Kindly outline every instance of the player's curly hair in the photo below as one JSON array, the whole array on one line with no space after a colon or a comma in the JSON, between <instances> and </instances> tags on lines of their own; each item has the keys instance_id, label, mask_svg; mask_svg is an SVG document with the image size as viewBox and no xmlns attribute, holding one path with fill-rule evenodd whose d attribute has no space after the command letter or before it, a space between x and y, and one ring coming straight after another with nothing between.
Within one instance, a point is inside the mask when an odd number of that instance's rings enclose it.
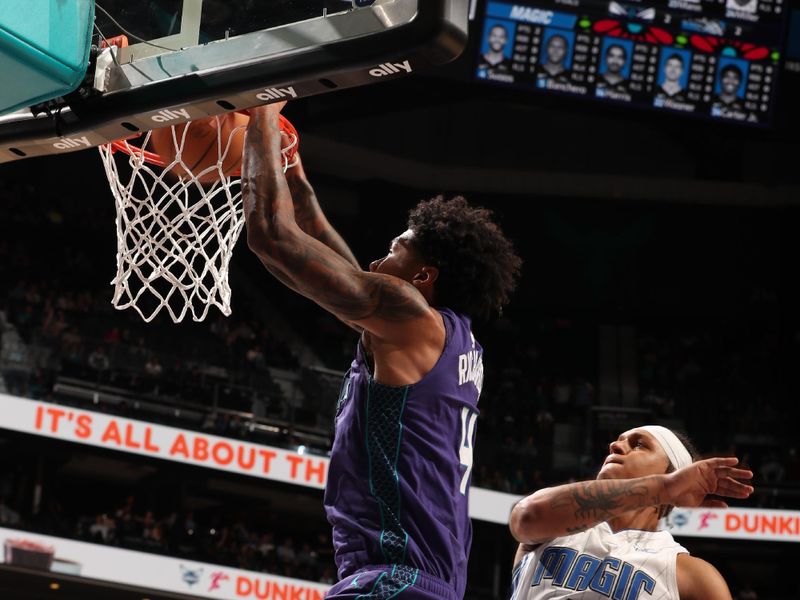
<instances>
[{"instance_id":1,"label":"player's curly hair","mask_svg":"<svg viewBox=\"0 0 800 600\"><path fill-rule=\"evenodd\" d=\"M522 263L511 242L493 220L491 210L469 205L465 198L458 196L447 201L442 195L421 203L409 213L408 227L414 234L414 249L427 261L440 270L435 285L435 303L472 317L490 317L499 315L515 289Z\"/></svg>"}]
</instances>

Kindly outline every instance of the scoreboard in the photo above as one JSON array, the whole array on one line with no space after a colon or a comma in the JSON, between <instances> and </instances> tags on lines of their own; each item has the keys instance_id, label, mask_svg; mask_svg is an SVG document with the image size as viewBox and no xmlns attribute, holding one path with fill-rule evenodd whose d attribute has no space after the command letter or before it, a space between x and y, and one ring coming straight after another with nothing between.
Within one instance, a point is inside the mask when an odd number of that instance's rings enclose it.
<instances>
[{"instance_id":1,"label":"scoreboard","mask_svg":"<svg viewBox=\"0 0 800 600\"><path fill-rule=\"evenodd\" d=\"M772 118L788 8L785 0L529 0L514 3L491 0L486 4L482 38L475 68L476 79L551 93L592 98L601 101L702 116L723 121L768 125Z\"/></svg>"}]
</instances>

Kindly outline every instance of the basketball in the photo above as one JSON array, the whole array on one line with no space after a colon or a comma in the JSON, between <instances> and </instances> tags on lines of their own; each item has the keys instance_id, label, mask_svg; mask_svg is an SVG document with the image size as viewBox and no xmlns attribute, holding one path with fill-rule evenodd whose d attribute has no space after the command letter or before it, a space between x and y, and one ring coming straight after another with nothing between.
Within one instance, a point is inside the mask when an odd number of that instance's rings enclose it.
<instances>
[{"instance_id":1,"label":"basketball","mask_svg":"<svg viewBox=\"0 0 800 600\"><path fill-rule=\"evenodd\" d=\"M235 112L219 116L155 130L151 134L150 141L151 149L158 156L165 167L172 165L170 172L184 179L193 177L202 184L212 184L220 180L220 170L226 178L237 174L241 167L244 141L246 128L249 122L249 117L246 113ZM284 135L284 152L289 165L291 164L297 151L298 134L292 124L281 114L280 125ZM175 164L178 147L182 147L181 160ZM217 168L221 158L221 166Z\"/></svg>"},{"instance_id":2,"label":"basketball","mask_svg":"<svg viewBox=\"0 0 800 600\"><path fill-rule=\"evenodd\" d=\"M175 126L154 130L151 135L150 141L153 151L160 156L166 166L171 165L177 159L177 147L183 146L181 160L169 170L180 178L194 177L202 184L212 184L220 180L220 172L226 177L233 175L241 166L245 130L250 118L242 113L235 112L219 116ZM220 168L215 168L222 157Z\"/></svg>"}]
</instances>

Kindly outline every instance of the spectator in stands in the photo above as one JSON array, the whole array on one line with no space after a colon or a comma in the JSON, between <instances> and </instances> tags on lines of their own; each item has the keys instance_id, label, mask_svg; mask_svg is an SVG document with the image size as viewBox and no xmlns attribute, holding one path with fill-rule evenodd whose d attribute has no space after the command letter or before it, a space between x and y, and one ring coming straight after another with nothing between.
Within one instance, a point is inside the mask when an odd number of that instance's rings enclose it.
<instances>
[{"instance_id":1,"label":"spectator in stands","mask_svg":"<svg viewBox=\"0 0 800 600\"><path fill-rule=\"evenodd\" d=\"M274 537L271 532L263 533L259 541L258 550L264 559L276 553L276 547L274 541Z\"/></svg>"},{"instance_id":2,"label":"spectator in stands","mask_svg":"<svg viewBox=\"0 0 800 600\"><path fill-rule=\"evenodd\" d=\"M136 519L141 522L142 532L143 537L149 537L152 531L156 525L156 520L153 512L148 509L145 514L141 519Z\"/></svg>"},{"instance_id":3,"label":"spectator in stands","mask_svg":"<svg viewBox=\"0 0 800 600\"><path fill-rule=\"evenodd\" d=\"M528 485L528 490L537 490L545 487L546 483L543 478L541 470L535 469L531 472L530 479Z\"/></svg>"},{"instance_id":4,"label":"spectator in stands","mask_svg":"<svg viewBox=\"0 0 800 600\"><path fill-rule=\"evenodd\" d=\"M247 345L257 338L254 329L247 322L240 322L227 334L226 342L229 347L233 349L239 348L243 345Z\"/></svg>"},{"instance_id":5,"label":"spectator in stands","mask_svg":"<svg viewBox=\"0 0 800 600\"><path fill-rule=\"evenodd\" d=\"M160 377L163 373L163 368L159 359L155 354L150 354L144 366L145 373L149 376L155 378Z\"/></svg>"},{"instance_id":6,"label":"spectator in stands","mask_svg":"<svg viewBox=\"0 0 800 600\"><path fill-rule=\"evenodd\" d=\"M295 548L295 544L293 538L288 535L277 548L276 552L278 560L284 565L293 564L296 560L297 556Z\"/></svg>"},{"instance_id":7,"label":"spectator in stands","mask_svg":"<svg viewBox=\"0 0 800 600\"><path fill-rule=\"evenodd\" d=\"M519 449L518 452L520 459L520 465L525 472L531 472L535 467L537 457L539 452L537 446L534 435L530 434L526 437L525 441Z\"/></svg>"},{"instance_id":8,"label":"spectator in stands","mask_svg":"<svg viewBox=\"0 0 800 600\"><path fill-rule=\"evenodd\" d=\"M208 432L216 430L216 423L218 416L217 411L211 411L206 413L203 421L201 427L202 430Z\"/></svg>"},{"instance_id":9,"label":"spectator in stands","mask_svg":"<svg viewBox=\"0 0 800 600\"><path fill-rule=\"evenodd\" d=\"M40 305L42 301L42 297L40 291L40 284L34 283L28 286L26 290L24 298L27 303L32 306L36 306Z\"/></svg>"},{"instance_id":10,"label":"spectator in stands","mask_svg":"<svg viewBox=\"0 0 800 600\"><path fill-rule=\"evenodd\" d=\"M770 452L766 457L759 469L759 473L761 473L762 477L765 482L777 483L783 481L785 472L785 469L775 452Z\"/></svg>"},{"instance_id":11,"label":"spectator in stands","mask_svg":"<svg viewBox=\"0 0 800 600\"><path fill-rule=\"evenodd\" d=\"M63 311L56 309L49 303L45 310L43 322L41 327L43 336L50 339L58 339L67 327L66 320Z\"/></svg>"},{"instance_id":12,"label":"spectator in stands","mask_svg":"<svg viewBox=\"0 0 800 600\"><path fill-rule=\"evenodd\" d=\"M187 511L182 521L182 529L185 534L189 536L193 536L197 529L197 525L195 521L193 511Z\"/></svg>"},{"instance_id":13,"label":"spectator in stands","mask_svg":"<svg viewBox=\"0 0 800 600\"><path fill-rule=\"evenodd\" d=\"M246 359L249 366L254 369L262 369L266 367L265 357L260 344L255 344L249 348L246 353Z\"/></svg>"},{"instance_id":14,"label":"spectator in stands","mask_svg":"<svg viewBox=\"0 0 800 600\"><path fill-rule=\"evenodd\" d=\"M242 419L238 414L234 414L230 419L228 423L228 427L227 431L229 436L236 437L243 437L246 433L246 428L245 424Z\"/></svg>"},{"instance_id":15,"label":"spectator in stands","mask_svg":"<svg viewBox=\"0 0 800 600\"><path fill-rule=\"evenodd\" d=\"M515 471L513 479L510 482L510 489L511 493L516 494L522 494L527 492L531 489L527 486L528 482L522 469L518 468Z\"/></svg>"},{"instance_id":16,"label":"spectator in stands","mask_svg":"<svg viewBox=\"0 0 800 600\"><path fill-rule=\"evenodd\" d=\"M312 548L310 543L304 542L297 554L296 559L299 566L304 566L311 567L315 565L318 557L316 552Z\"/></svg>"},{"instance_id":17,"label":"spectator in stands","mask_svg":"<svg viewBox=\"0 0 800 600\"><path fill-rule=\"evenodd\" d=\"M115 515L116 518L132 518L134 510L135 502L135 497L132 495L128 495L126 498L124 503L116 510Z\"/></svg>"},{"instance_id":18,"label":"spectator in stands","mask_svg":"<svg viewBox=\"0 0 800 600\"><path fill-rule=\"evenodd\" d=\"M258 567L258 558L255 550L249 543L244 545L240 546L236 561L239 567L240 568L248 570L256 570Z\"/></svg>"},{"instance_id":19,"label":"spectator in stands","mask_svg":"<svg viewBox=\"0 0 800 600\"><path fill-rule=\"evenodd\" d=\"M115 538L116 525L114 520L110 518L105 514L100 514L96 516L94 523L89 528L89 532L94 541L101 543L111 543Z\"/></svg>"},{"instance_id":20,"label":"spectator in stands","mask_svg":"<svg viewBox=\"0 0 800 600\"><path fill-rule=\"evenodd\" d=\"M149 529L145 529L142 533L142 538L153 546L162 547L164 543L164 527L160 521L152 524L154 525Z\"/></svg>"},{"instance_id":21,"label":"spectator in stands","mask_svg":"<svg viewBox=\"0 0 800 600\"><path fill-rule=\"evenodd\" d=\"M105 374L110 367L110 360L103 347L98 345L88 358L88 365L100 375Z\"/></svg>"},{"instance_id":22,"label":"spectator in stands","mask_svg":"<svg viewBox=\"0 0 800 600\"><path fill-rule=\"evenodd\" d=\"M70 325L61 337L61 355L67 360L77 364L82 353L82 339L79 333L78 328Z\"/></svg>"},{"instance_id":23,"label":"spectator in stands","mask_svg":"<svg viewBox=\"0 0 800 600\"><path fill-rule=\"evenodd\" d=\"M511 484L507 476L503 472L498 469L494 469L493 475L490 486L489 485L490 489L507 493L511 493Z\"/></svg>"}]
</instances>

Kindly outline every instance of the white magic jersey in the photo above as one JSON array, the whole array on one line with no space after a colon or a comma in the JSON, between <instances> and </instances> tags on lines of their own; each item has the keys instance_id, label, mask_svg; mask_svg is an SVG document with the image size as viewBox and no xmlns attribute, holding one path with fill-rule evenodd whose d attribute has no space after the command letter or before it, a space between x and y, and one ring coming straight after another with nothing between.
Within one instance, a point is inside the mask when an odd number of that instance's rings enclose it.
<instances>
[{"instance_id":1,"label":"white magic jersey","mask_svg":"<svg viewBox=\"0 0 800 600\"><path fill-rule=\"evenodd\" d=\"M689 552L666 531L622 530L615 534L607 523L603 522L587 531L554 539L538 547L522 559L514 569L511 600L536 600L578 598L585 600L679 600L676 577L676 554Z\"/></svg>"}]
</instances>

